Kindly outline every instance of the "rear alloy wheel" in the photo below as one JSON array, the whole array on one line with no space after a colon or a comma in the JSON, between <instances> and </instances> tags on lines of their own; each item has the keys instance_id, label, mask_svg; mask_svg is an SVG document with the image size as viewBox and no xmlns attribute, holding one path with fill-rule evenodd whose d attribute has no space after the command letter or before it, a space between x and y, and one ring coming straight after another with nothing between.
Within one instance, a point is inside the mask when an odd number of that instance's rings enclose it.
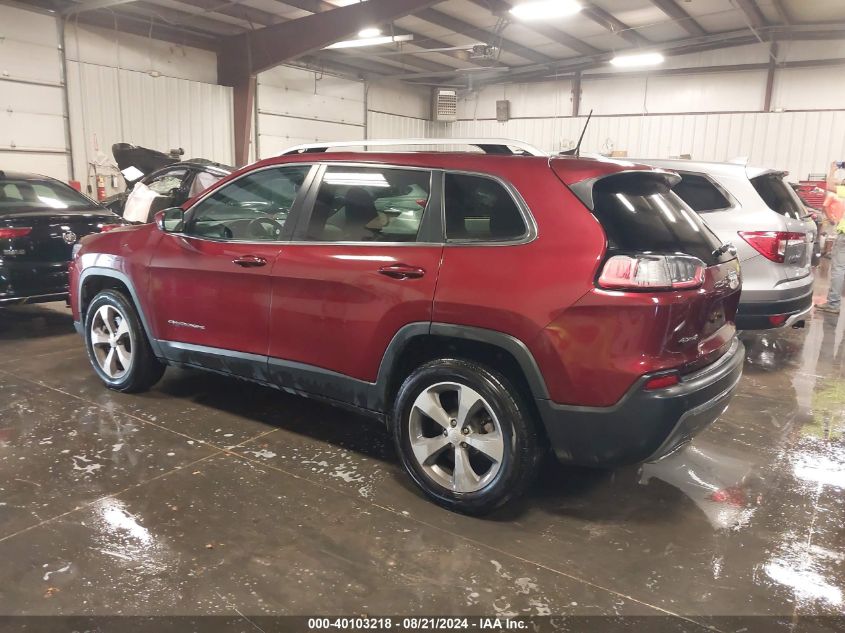
<instances>
[{"instance_id":1,"label":"rear alloy wheel","mask_svg":"<svg viewBox=\"0 0 845 633\"><path fill-rule=\"evenodd\" d=\"M398 451L404 466L413 479L428 496L444 507L469 514L484 514L521 495L534 478L541 455L535 424L520 395L502 375L473 361L442 359L425 364L412 373L400 388L391 420Z\"/></svg>"},{"instance_id":2,"label":"rear alloy wheel","mask_svg":"<svg viewBox=\"0 0 845 633\"><path fill-rule=\"evenodd\" d=\"M109 388L124 392L135 392L147 390L161 378L166 367L155 358L134 306L122 293L114 290L105 290L94 297L87 310L85 324L85 337L89 358L94 369L101 379Z\"/></svg>"}]
</instances>

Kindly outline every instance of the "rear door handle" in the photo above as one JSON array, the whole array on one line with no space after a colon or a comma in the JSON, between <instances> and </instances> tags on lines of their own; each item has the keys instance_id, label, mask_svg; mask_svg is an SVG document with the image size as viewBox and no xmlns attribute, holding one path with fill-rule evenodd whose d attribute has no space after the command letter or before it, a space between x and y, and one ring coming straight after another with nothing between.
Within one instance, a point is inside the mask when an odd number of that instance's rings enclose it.
<instances>
[{"instance_id":1,"label":"rear door handle","mask_svg":"<svg viewBox=\"0 0 845 633\"><path fill-rule=\"evenodd\" d=\"M235 258L233 261L234 264L244 267L259 267L267 265L267 261L265 258L253 255L245 255Z\"/></svg>"},{"instance_id":2,"label":"rear door handle","mask_svg":"<svg viewBox=\"0 0 845 633\"><path fill-rule=\"evenodd\" d=\"M419 278L423 277L425 273L424 269L403 264L392 264L394 265L385 266L378 269L379 273L395 279L404 279Z\"/></svg>"}]
</instances>

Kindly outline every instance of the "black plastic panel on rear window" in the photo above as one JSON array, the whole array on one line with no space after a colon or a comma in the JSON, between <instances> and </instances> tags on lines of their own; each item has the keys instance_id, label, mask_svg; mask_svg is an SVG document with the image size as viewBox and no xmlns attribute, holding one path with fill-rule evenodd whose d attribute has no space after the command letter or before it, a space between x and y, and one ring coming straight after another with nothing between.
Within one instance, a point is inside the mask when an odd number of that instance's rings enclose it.
<instances>
[{"instance_id":1,"label":"black plastic panel on rear window","mask_svg":"<svg viewBox=\"0 0 845 633\"><path fill-rule=\"evenodd\" d=\"M625 173L606 177L596 182L592 190L593 213L602 225L608 238L608 246L611 251L629 253L646 252L663 254L680 253L697 257L709 266L734 259L729 253L717 253L722 243L702 221L698 215L670 190L669 182L664 175L646 173Z\"/></svg>"}]
</instances>

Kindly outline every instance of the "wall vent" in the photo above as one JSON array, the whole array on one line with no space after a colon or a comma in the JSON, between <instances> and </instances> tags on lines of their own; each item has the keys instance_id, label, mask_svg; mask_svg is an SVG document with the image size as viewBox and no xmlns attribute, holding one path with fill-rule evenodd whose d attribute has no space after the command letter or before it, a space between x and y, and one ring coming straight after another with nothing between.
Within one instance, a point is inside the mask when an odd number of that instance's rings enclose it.
<instances>
[{"instance_id":1,"label":"wall vent","mask_svg":"<svg viewBox=\"0 0 845 633\"><path fill-rule=\"evenodd\" d=\"M436 88L433 93L433 105L432 109L434 116L433 120L438 121L457 121L457 91L448 89L444 89Z\"/></svg>"}]
</instances>

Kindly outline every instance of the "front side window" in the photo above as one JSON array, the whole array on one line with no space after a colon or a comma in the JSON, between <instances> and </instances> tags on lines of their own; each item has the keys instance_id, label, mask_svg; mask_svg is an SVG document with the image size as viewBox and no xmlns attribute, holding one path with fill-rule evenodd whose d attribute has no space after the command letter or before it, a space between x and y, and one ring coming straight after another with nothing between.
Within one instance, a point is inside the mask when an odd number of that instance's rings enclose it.
<instances>
[{"instance_id":1,"label":"front side window","mask_svg":"<svg viewBox=\"0 0 845 633\"><path fill-rule=\"evenodd\" d=\"M445 177L445 216L447 241L509 241L524 237L528 233L525 221L514 199L500 183L490 178L479 176L447 173Z\"/></svg>"},{"instance_id":2,"label":"front side window","mask_svg":"<svg viewBox=\"0 0 845 633\"><path fill-rule=\"evenodd\" d=\"M712 181L705 177L693 174L683 173L682 178L672 189L685 203L698 213L703 213L727 209L733 205Z\"/></svg>"},{"instance_id":3,"label":"front side window","mask_svg":"<svg viewBox=\"0 0 845 633\"><path fill-rule=\"evenodd\" d=\"M8 180L0 180L0 213L24 210L66 209L71 210L91 209L97 206L94 202L63 183L46 180Z\"/></svg>"},{"instance_id":4,"label":"front side window","mask_svg":"<svg viewBox=\"0 0 845 633\"><path fill-rule=\"evenodd\" d=\"M248 174L225 185L195 206L185 232L187 234L218 239L250 241L274 241L280 239L291 208L310 169L311 165L296 165L259 170Z\"/></svg>"},{"instance_id":5,"label":"front side window","mask_svg":"<svg viewBox=\"0 0 845 633\"><path fill-rule=\"evenodd\" d=\"M309 241L396 242L416 242L422 220L431 193L431 172L426 170L415 170L392 168L366 167L328 166L321 182L311 215L305 239Z\"/></svg>"}]
</instances>

